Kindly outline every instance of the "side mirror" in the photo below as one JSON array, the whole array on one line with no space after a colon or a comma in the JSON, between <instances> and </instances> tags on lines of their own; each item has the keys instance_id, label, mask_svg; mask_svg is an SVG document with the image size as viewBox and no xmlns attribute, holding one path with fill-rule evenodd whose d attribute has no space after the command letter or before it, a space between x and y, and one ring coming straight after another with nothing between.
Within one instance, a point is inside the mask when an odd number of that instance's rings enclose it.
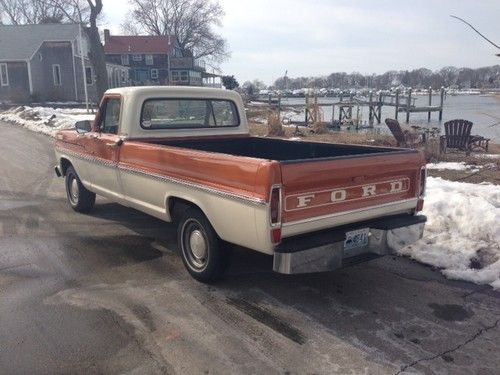
<instances>
[{"instance_id":1,"label":"side mirror","mask_svg":"<svg viewBox=\"0 0 500 375\"><path fill-rule=\"evenodd\" d=\"M81 134L84 133L91 131L91 122L88 120L82 120L84 121L79 121L75 123L75 127L77 132Z\"/></svg>"}]
</instances>

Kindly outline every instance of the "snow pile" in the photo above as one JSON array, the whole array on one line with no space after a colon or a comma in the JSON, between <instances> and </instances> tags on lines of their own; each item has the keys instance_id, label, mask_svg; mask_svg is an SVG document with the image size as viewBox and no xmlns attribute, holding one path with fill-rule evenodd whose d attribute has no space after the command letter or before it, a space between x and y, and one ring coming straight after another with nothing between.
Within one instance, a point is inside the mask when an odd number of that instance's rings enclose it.
<instances>
[{"instance_id":1,"label":"snow pile","mask_svg":"<svg viewBox=\"0 0 500 375\"><path fill-rule=\"evenodd\" d=\"M477 166L466 165L464 162L441 162L439 163L430 163L426 166L428 170L438 170L440 171L445 170L466 171L477 171L479 167Z\"/></svg>"},{"instance_id":2,"label":"snow pile","mask_svg":"<svg viewBox=\"0 0 500 375\"><path fill-rule=\"evenodd\" d=\"M492 159L498 159L500 158L500 154L474 154L473 156L477 158Z\"/></svg>"},{"instance_id":3,"label":"snow pile","mask_svg":"<svg viewBox=\"0 0 500 375\"><path fill-rule=\"evenodd\" d=\"M500 289L500 186L485 184L474 184L448 181L440 178L429 177L427 181L427 191L423 213L428 219L423 239L412 245L401 250L400 254L409 256L419 261L442 269L443 274L448 278L465 280L480 284L489 284L496 289Z\"/></svg>"},{"instance_id":4,"label":"snow pile","mask_svg":"<svg viewBox=\"0 0 500 375\"><path fill-rule=\"evenodd\" d=\"M75 122L83 120L93 120L95 114L87 114L84 109L58 108L20 106L8 110L4 112L0 112L0 120L23 126L30 130L48 135L53 137L57 131L74 127Z\"/></svg>"}]
</instances>

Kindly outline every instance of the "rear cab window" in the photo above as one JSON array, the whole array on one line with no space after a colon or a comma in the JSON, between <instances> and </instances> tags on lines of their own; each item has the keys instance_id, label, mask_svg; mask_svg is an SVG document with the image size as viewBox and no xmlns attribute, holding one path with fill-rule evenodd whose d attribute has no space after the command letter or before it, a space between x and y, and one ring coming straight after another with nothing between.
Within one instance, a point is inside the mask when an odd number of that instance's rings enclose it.
<instances>
[{"instance_id":1,"label":"rear cab window","mask_svg":"<svg viewBox=\"0 0 500 375\"><path fill-rule=\"evenodd\" d=\"M229 100L211 99L206 99L164 98L162 99L149 99L144 102L142 107L140 123L141 127L146 130L165 129L199 128L226 127L236 127L240 125L240 121L235 103Z\"/></svg>"}]
</instances>

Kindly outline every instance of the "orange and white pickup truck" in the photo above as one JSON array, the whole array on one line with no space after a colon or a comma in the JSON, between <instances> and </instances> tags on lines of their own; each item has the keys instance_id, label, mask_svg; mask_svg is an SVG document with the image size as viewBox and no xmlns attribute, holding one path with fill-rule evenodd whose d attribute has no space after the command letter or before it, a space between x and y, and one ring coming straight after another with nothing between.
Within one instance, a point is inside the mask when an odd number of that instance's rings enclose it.
<instances>
[{"instance_id":1,"label":"orange and white pickup truck","mask_svg":"<svg viewBox=\"0 0 500 375\"><path fill-rule=\"evenodd\" d=\"M178 247L186 268L193 277L201 281L211 281L221 276L228 264L229 243L274 256L274 271L287 274L326 271L392 253L422 237L426 217L417 213L422 210L426 173L424 156L415 150L392 148L306 142L250 136L242 100L236 92L217 89L175 87L132 87L107 90L94 122L84 121L76 123L76 129L60 131L56 136L55 151L58 163L55 169L56 175L64 176L69 205L78 212L87 212L94 206L96 194L164 220L178 222Z\"/></svg>"}]
</instances>

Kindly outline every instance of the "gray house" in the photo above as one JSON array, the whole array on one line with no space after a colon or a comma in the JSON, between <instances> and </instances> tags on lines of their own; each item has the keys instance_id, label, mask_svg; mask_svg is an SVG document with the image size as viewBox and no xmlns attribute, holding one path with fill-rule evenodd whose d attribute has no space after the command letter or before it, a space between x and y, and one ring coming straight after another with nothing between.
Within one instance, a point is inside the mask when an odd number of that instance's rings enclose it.
<instances>
[{"instance_id":1,"label":"gray house","mask_svg":"<svg viewBox=\"0 0 500 375\"><path fill-rule=\"evenodd\" d=\"M70 101L85 102L85 85L90 102L95 102L96 96L95 77L90 63L88 59L88 44L85 32L80 24L39 24L35 25L0 25L0 102L66 102ZM108 64L108 82L114 87L127 85L129 68L113 64Z\"/></svg>"}]
</instances>

